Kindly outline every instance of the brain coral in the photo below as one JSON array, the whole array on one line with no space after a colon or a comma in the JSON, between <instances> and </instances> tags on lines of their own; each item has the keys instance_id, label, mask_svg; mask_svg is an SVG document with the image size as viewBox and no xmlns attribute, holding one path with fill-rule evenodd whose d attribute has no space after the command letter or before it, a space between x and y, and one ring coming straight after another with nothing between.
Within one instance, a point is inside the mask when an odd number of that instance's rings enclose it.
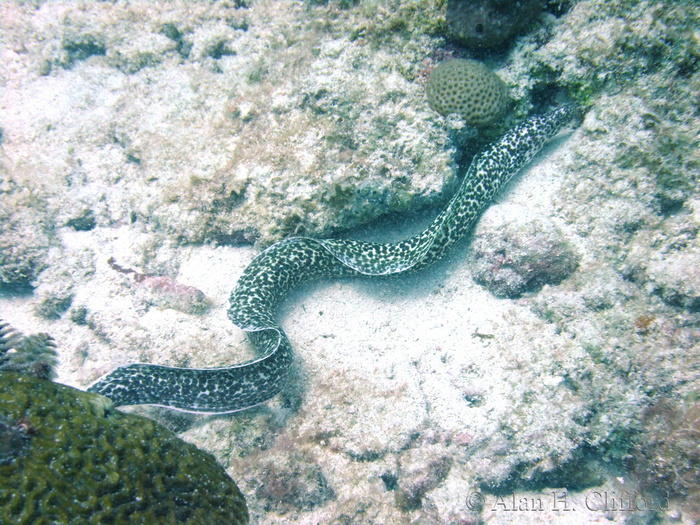
<instances>
[{"instance_id":1,"label":"brain coral","mask_svg":"<svg viewBox=\"0 0 700 525\"><path fill-rule=\"evenodd\" d=\"M446 11L446 18L449 36L458 43L473 49L484 49L494 47L503 44L512 38L536 18L542 10L545 2L541 0L448 0Z\"/></svg>"},{"instance_id":2,"label":"brain coral","mask_svg":"<svg viewBox=\"0 0 700 525\"><path fill-rule=\"evenodd\" d=\"M455 113L461 115L467 123L474 125L487 125L494 121L504 110L508 102L507 89L502 80L482 63L474 60L458 59L452 59L438 65L428 79L426 87L428 102L433 109L444 116Z\"/></svg>"},{"instance_id":3,"label":"brain coral","mask_svg":"<svg viewBox=\"0 0 700 525\"><path fill-rule=\"evenodd\" d=\"M237 487L211 455L177 438L172 432L148 419L110 410L102 397L28 375L0 370L0 523L27 524L140 523L248 524L248 514L244 499Z\"/></svg>"}]
</instances>

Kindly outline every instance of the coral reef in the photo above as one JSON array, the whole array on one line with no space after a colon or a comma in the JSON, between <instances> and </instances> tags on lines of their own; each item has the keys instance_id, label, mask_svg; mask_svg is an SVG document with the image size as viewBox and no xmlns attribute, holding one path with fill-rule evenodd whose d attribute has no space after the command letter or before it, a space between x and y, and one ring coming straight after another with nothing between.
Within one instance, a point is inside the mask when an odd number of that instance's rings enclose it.
<instances>
[{"instance_id":1,"label":"coral reef","mask_svg":"<svg viewBox=\"0 0 700 525\"><path fill-rule=\"evenodd\" d=\"M543 13L520 36L496 47L465 50L446 42L445 0L323 0L310 2L248 1L141 3L87 2L0 2L0 32L4 81L0 104L0 299L3 316L26 315L26 333L47 331L61 338L59 378L85 386L114 366L137 361L192 366L235 363L253 356L222 313L232 284L258 251L244 243L267 244L294 233L330 235L392 212L419 211L363 230L370 240L386 241L419 230L423 207L437 207L457 185L461 147L466 162L480 139L458 117L443 118L429 108L423 88L426 75L445 57L489 54L489 64L507 84L514 109L503 116L505 126L572 97L590 108L580 130L539 159L491 210L510 202L551 218L580 257L579 268L562 283L513 300L499 299L471 279L467 246L431 273L392 282L323 284L282 307L283 326L300 351L298 389L264 406L234 416L192 420L156 409L148 411L218 458L249 495L252 518L260 523L509 523L514 519L557 522L564 514L465 512L465 497L474 488L539 497L548 482L579 488L596 483L596 464L607 479L624 478L626 490L640 477L644 487L676 487L678 500L698 498L685 477L694 456L683 432L700 383L698 233L700 145L696 94L700 92L700 14L695 0L581 0L565 2L565 12ZM111 255L147 274L173 276L206 292L215 307L196 318L168 308L133 308L135 285L105 264ZM316 505L300 505L320 495L309 476L290 503L254 496L272 463L282 475L295 473L295 461L305 471L321 473L334 496ZM0 453L11 466L29 458L34 434L21 415L4 414L0 419ZM612 516L612 521L678 523L698 519L691 510ZM432 487L427 464L446 456L452 465L443 481ZM610 522L611 514L585 513L582 499L574 512L577 523ZM673 417L641 415L667 398ZM445 446L424 456L431 434Z\"/></svg>"},{"instance_id":2,"label":"coral reef","mask_svg":"<svg viewBox=\"0 0 700 525\"><path fill-rule=\"evenodd\" d=\"M507 221L494 224L483 220L476 232L470 257L473 267L473 277L476 282L484 286L497 296L515 298L525 293L538 290L545 284L559 284L578 268L579 258L553 222L545 218L539 218L522 223Z\"/></svg>"},{"instance_id":3,"label":"coral reef","mask_svg":"<svg viewBox=\"0 0 700 525\"><path fill-rule=\"evenodd\" d=\"M428 102L433 109L442 115L459 114L469 125L486 125L495 121L504 111L508 102L507 89L502 80L482 63L474 60L458 59L451 59L438 65L429 77L426 86L426 91Z\"/></svg>"},{"instance_id":4,"label":"coral reef","mask_svg":"<svg viewBox=\"0 0 700 525\"><path fill-rule=\"evenodd\" d=\"M32 39L30 60L21 53L12 55L19 68L4 104L23 116L3 123L6 178L47 198L57 222L83 231L129 223L173 242L235 244L258 242L263 246L293 234L324 235L366 223L384 214L424 207L437 203L456 180L455 148L438 116L430 118L417 77L435 41L440 18L434 16L438 0L391 1L346 8L295 2L276 5L273 17L264 1L249 9L236 2L197 3L183 14L178 6L165 4L145 11L118 5L96 5L86 10L67 5L60 9L64 25L46 23L56 15L48 5L35 10L9 3L3 20L23 20L4 32L8 47L19 49ZM30 134L44 144L39 151L22 146ZM30 281L37 272L29 267L12 279ZM35 97L33 92L38 84L50 86L43 96ZM61 126L60 140L50 131ZM73 191L57 190L67 183Z\"/></svg>"},{"instance_id":5,"label":"coral reef","mask_svg":"<svg viewBox=\"0 0 700 525\"><path fill-rule=\"evenodd\" d=\"M79 32L75 33L68 32L64 37L60 47L60 51L58 55L54 60L59 67L70 69L77 62L86 60L92 56L104 56L107 50L106 45L102 36Z\"/></svg>"},{"instance_id":6,"label":"coral reef","mask_svg":"<svg viewBox=\"0 0 700 525\"><path fill-rule=\"evenodd\" d=\"M109 523L142 523L243 524L249 521L244 499L235 484L211 456L180 440L172 432L145 418L116 412L108 407L104 398L78 391L70 387L12 372L0 371L0 474L4 482L0 485L0 520L4 523L74 523L78 522Z\"/></svg>"},{"instance_id":7,"label":"coral reef","mask_svg":"<svg viewBox=\"0 0 700 525\"><path fill-rule=\"evenodd\" d=\"M36 299L34 310L37 315L44 319L54 321L60 319L71 307L75 298L77 286L94 275L95 271L94 248L90 246L82 246L74 250L67 249L64 247L51 249L43 260L45 267L33 282L33 295ZM56 244L61 244L57 239Z\"/></svg>"},{"instance_id":8,"label":"coral reef","mask_svg":"<svg viewBox=\"0 0 700 525\"><path fill-rule=\"evenodd\" d=\"M539 15L544 7L545 2L541 0L447 0L446 19L449 37L458 43L472 49L486 49L505 44L525 29Z\"/></svg>"},{"instance_id":9,"label":"coral reef","mask_svg":"<svg viewBox=\"0 0 700 525\"><path fill-rule=\"evenodd\" d=\"M640 161L647 163L653 158L663 166L676 157L668 143L676 141L686 128L686 121L694 117L682 109L688 102L687 96L695 91L693 86L697 84L697 58L700 54L700 42L692 36L700 18L700 14L692 0L669 3L637 2L628 1L611 3L603 0L588 0L573 3L569 12L553 28L548 42L541 46L535 41L527 43L515 52L512 58L519 62L523 54L529 57L521 63L528 69L527 82L538 91L554 88L565 91L583 103L591 102L602 92L618 92L622 88L631 88L638 94L646 92L653 107L648 109L647 122L649 131L661 128L670 132L668 137L660 137L654 148L648 151L640 150ZM676 115L678 119L669 124L664 117L669 114ZM664 168L659 176L672 177ZM663 160L654 153L663 149ZM682 104L674 106L674 98Z\"/></svg>"}]
</instances>

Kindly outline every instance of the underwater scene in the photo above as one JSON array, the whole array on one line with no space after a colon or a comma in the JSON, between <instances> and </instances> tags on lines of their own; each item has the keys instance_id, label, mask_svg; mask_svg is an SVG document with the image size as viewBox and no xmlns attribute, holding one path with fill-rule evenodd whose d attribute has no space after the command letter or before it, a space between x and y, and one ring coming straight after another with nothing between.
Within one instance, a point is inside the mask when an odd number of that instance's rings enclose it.
<instances>
[{"instance_id":1,"label":"underwater scene","mask_svg":"<svg viewBox=\"0 0 700 525\"><path fill-rule=\"evenodd\" d=\"M395 0L9 1L0 2L0 524L306 524L310 525L697 524L700 518L700 7L695 0Z\"/></svg>"}]
</instances>

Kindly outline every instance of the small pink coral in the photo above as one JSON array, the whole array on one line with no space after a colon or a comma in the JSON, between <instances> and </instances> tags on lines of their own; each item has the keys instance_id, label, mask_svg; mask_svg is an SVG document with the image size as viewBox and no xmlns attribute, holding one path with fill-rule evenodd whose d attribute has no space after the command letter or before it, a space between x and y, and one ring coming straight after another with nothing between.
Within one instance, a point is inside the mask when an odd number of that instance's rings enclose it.
<instances>
[{"instance_id":1,"label":"small pink coral","mask_svg":"<svg viewBox=\"0 0 700 525\"><path fill-rule=\"evenodd\" d=\"M473 442L474 438L472 435L466 432L459 432L454 437L454 444L462 446L468 446Z\"/></svg>"},{"instance_id":2,"label":"small pink coral","mask_svg":"<svg viewBox=\"0 0 700 525\"><path fill-rule=\"evenodd\" d=\"M192 286L182 284L167 276L147 276L140 282L150 290L154 305L166 308L172 308L187 313L202 313L208 306L208 301L204 293L200 290Z\"/></svg>"},{"instance_id":3,"label":"small pink coral","mask_svg":"<svg viewBox=\"0 0 700 525\"><path fill-rule=\"evenodd\" d=\"M204 293L195 287L180 283L168 276L160 276L141 273L129 268L124 268L115 262L114 258L110 258L108 262L111 267L121 273L134 275L135 283L142 285L144 290L148 291L147 302L162 308L171 308L188 314L199 314L205 311L209 306L209 302Z\"/></svg>"}]
</instances>

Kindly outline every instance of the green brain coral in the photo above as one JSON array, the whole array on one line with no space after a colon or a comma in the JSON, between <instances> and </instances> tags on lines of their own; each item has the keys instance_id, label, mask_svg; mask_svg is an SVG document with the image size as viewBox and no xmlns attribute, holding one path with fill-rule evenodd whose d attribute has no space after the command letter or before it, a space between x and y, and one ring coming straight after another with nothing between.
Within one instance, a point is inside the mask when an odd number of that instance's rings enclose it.
<instances>
[{"instance_id":1,"label":"green brain coral","mask_svg":"<svg viewBox=\"0 0 700 525\"><path fill-rule=\"evenodd\" d=\"M458 59L452 59L439 64L431 74L427 81L426 90L428 102L433 109L444 116L457 113L462 116L467 123L474 125L487 125L494 121L504 110L508 102L507 88L502 80L482 63L474 60Z\"/></svg>"},{"instance_id":2,"label":"green brain coral","mask_svg":"<svg viewBox=\"0 0 700 525\"><path fill-rule=\"evenodd\" d=\"M148 419L114 411L105 398L42 379L9 371L0 372L0 523L25 524L105 524L172 523L237 525L248 523L248 514L244 499L236 485L210 455L179 439L169 430Z\"/></svg>"}]
</instances>

